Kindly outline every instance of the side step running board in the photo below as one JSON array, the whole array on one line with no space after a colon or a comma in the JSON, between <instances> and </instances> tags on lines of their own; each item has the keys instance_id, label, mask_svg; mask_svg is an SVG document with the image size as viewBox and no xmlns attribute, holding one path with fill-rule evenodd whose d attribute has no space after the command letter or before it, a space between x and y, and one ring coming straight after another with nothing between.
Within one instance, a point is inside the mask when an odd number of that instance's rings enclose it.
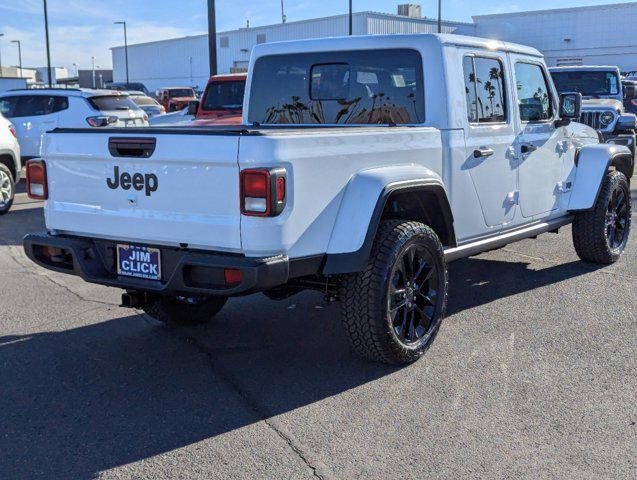
<instances>
[{"instance_id":1,"label":"side step running board","mask_svg":"<svg viewBox=\"0 0 637 480\"><path fill-rule=\"evenodd\" d=\"M511 243L552 231L569 224L573 221L573 216L567 216L545 222L534 224L534 225L502 233L496 236L483 239L453 248L445 250L445 257L447 262L451 262L455 260L472 256L484 252L505 246Z\"/></svg>"}]
</instances>

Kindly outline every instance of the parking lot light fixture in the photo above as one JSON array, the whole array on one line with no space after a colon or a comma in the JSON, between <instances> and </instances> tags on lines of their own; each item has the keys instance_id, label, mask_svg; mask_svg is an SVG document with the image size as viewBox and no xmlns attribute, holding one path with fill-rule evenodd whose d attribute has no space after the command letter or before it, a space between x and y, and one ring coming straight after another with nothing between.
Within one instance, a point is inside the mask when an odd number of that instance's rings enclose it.
<instances>
[{"instance_id":1,"label":"parking lot light fixture","mask_svg":"<svg viewBox=\"0 0 637 480\"><path fill-rule=\"evenodd\" d=\"M117 21L113 24L123 25L124 31L125 53L126 75L126 83L129 83L129 70L128 55L127 34L127 26L126 21Z\"/></svg>"},{"instance_id":2,"label":"parking lot light fixture","mask_svg":"<svg viewBox=\"0 0 637 480\"><path fill-rule=\"evenodd\" d=\"M20 40L12 40L11 42L17 44L18 48L19 63L20 77L24 76L23 75L22 63L21 48L21 44Z\"/></svg>"}]
</instances>

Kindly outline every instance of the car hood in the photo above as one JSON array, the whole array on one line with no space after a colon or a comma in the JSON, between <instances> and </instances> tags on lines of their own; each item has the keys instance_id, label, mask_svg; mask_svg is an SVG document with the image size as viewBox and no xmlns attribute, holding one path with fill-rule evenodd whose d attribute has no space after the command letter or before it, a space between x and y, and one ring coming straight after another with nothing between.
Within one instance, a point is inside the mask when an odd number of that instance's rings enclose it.
<instances>
[{"instance_id":1,"label":"car hood","mask_svg":"<svg viewBox=\"0 0 637 480\"><path fill-rule=\"evenodd\" d=\"M617 111L623 111L623 103L615 99L586 99L582 101L582 109L587 110L593 110L605 108L610 109Z\"/></svg>"}]
</instances>

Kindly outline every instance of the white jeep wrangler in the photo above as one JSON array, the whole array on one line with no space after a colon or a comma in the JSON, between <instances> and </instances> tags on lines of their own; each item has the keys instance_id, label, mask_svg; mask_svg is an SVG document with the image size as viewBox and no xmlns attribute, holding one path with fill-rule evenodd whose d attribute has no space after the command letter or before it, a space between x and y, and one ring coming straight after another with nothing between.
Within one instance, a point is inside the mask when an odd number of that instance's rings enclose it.
<instances>
[{"instance_id":1,"label":"white jeep wrangler","mask_svg":"<svg viewBox=\"0 0 637 480\"><path fill-rule=\"evenodd\" d=\"M124 289L123 306L140 308L160 320L182 324L207 322L222 308L227 298L261 291L273 299L283 299L304 289L317 289L342 302L344 325L355 350L368 359L397 364L416 361L434 340L445 312L448 288L447 263L573 223L574 246L582 260L605 264L617 261L629 237L631 200L628 180L615 167L631 154L626 147L601 143L594 129L570 120L579 117L582 96L573 93L559 98L539 51L523 46L454 35L398 35L337 38L257 45L253 52L244 107L244 126L89 130L59 129L47 134L42 158L28 163L28 190L33 198L45 199L46 232L28 235L23 242L27 255L42 267L83 277L87 281Z\"/></svg>"}]
</instances>

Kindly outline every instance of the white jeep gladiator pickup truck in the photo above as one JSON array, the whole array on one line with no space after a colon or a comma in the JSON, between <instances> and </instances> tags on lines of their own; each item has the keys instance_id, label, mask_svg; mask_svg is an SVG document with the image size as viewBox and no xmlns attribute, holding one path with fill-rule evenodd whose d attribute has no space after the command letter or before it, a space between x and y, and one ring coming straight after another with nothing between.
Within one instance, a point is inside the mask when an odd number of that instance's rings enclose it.
<instances>
[{"instance_id":1,"label":"white jeep gladiator pickup truck","mask_svg":"<svg viewBox=\"0 0 637 480\"><path fill-rule=\"evenodd\" d=\"M283 299L304 289L316 289L342 304L344 325L355 350L367 359L396 364L417 360L434 340L445 312L448 290L447 263L572 224L575 249L584 261L606 264L618 261L629 237L631 200L628 180L616 167L631 154L625 146L600 144L596 130L571 120L580 117L581 94L558 95L539 51L523 46L454 35L399 35L336 38L257 45L252 55L245 100L243 126L84 130L59 129L47 134L41 159L28 161L28 193L45 201L46 232L27 235L23 243L28 257L45 268L81 276L85 281L124 289L123 306L139 308L162 321L189 324L209 321L230 297L261 291L273 299Z\"/></svg>"}]
</instances>

